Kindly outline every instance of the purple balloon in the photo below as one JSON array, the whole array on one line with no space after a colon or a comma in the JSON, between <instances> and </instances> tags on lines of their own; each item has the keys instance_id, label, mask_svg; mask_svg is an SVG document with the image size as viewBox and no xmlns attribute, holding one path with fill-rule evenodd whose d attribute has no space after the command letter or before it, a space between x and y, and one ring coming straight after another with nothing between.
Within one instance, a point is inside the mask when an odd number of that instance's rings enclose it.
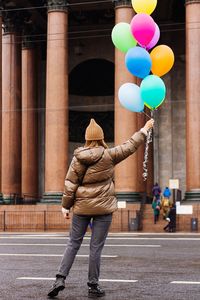
<instances>
[{"instance_id":1,"label":"purple balloon","mask_svg":"<svg viewBox=\"0 0 200 300\"><path fill-rule=\"evenodd\" d=\"M147 51L148 50L152 48L156 45L159 40L160 36L160 30L157 24L155 22L156 27L154 35L151 41L146 47Z\"/></svg>"}]
</instances>

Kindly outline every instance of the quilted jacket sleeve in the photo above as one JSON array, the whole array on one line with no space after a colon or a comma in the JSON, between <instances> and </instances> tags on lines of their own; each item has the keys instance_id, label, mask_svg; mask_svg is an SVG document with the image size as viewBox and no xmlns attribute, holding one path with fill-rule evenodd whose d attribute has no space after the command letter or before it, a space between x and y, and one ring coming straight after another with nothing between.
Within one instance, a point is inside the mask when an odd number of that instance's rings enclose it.
<instances>
[{"instance_id":1,"label":"quilted jacket sleeve","mask_svg":"<svg viewBox=\"0 0 200 300\"><path fill-rule=\"evenodd\" d=\"M82 164L74 157L72 160L65 179L64 191L62 199L62 207L64 207L66 209L70 209L74 204L75 197L76 191L78 187L82 182L82 180L84 176L86 170L86 166Z\"/></svg>"},{"instance_id":2,"label":"quilted jacket sleeve","mask_svg":"<svg viewBox=\"0 0 200 300\"><path fill-rule=\"evenodd\" d=\"M144 142L145 138L145 134L140 131L138 132L137 132L127 141L121 145L111 148L108 150L111 157L115 165L119 163L135 152L142 143Z\"/></svg>"}]
</instances>

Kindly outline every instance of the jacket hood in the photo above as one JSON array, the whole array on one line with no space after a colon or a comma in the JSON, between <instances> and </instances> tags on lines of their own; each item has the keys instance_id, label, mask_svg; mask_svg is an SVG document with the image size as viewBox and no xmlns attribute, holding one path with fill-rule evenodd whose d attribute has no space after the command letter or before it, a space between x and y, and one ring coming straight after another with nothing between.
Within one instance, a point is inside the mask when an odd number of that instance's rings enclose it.
<instances>
[{"instance_id":1,"label":"jacket hood","mask_svg":"<svg viewBox=\"0 0 200 300\"><path fill-rule=\"evenodd\" d=\"M74 155L77 159L78 160L82 163L88 165L93 164L99 160L102 156L104 152L104 147L100 146L101 147L90 148L80 147L74 151Z\"/></svg>"}]
</instances>

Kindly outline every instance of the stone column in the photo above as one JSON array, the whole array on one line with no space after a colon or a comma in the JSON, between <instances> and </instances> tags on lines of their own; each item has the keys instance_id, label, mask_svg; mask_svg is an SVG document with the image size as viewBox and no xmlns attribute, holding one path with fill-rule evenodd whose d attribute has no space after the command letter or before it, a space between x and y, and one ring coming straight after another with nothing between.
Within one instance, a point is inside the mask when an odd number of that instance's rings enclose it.
<instances>
[{"instance_id":1,"label":"stone column","mask_svg":"<svg viewBox=\"0 0 200 300\"><path fill-rule=\"evenodd\" d=\"M0 119L0 204L3 203L2 194L1 178L2 170L2 110L1 108ZM2 109L2 30L0 30L0 106ZM3 5L3 1L0 1L0 28L2 28L2 15Z\"/></svg>"},{"instance_id":2,"label":"stone column","mask_svg":"<svg viewBox=\"0 0 200 300\"><path fill-rule=\"evenodd\" d=\"M37 69L37 56L36 58L37 50L34 41L28 39L26 35L23 36L22 55L22 194L26 197L32 199L36 199L38 195L38 127L37 120L38 122L37 101L37 75L36 77Z\"/></svg>"},{"instance_id":3,"label":"stone column","mask_svg":"<svg viewBox=\"0 0 200 300\"><path fill-rule=\"evenodd\" d=\"M47 43L47 69L46 74L47 78L46 95L46 130L45 153L45 189L44 200L49 202L58 200L60 201L64 186L64 181L67 170L68 146L68 39L67 35L68 27L68 21L67 0L48 0L49 9L48 10L48 30L47 34L48 38Z\"/></svg>"},{"instance_id":4,"label":"stone column","mask_svg":"<svg viewBox=\"0 0 200 300\"><path fill-rule=\"evenodd\" d=\"M8 15L3 16L4 28L2 51L2 179L2 190L5 201L9 201L14 196L10 194L21 194L21 43L16 32L15 16Z\"/></svg>"},{"instance_id":5,"label":"stone column","mask_svg":"<svg viewBox=\"0 0 200 300\"><path fill-rule=\"evenodd\" d=\"M129 111L123 108L120 104L118 98L118 91L121 85L127 82L136 82L136 78L131 75L126 68L125 63L125 54L116 49L115 50L115 144L118 145L124 142L132 136L135 131L137 131L137 114ZM137 157L137 153L136 153L118 165L115 170L115 185L117 196L119 200L125 200L128 202L138 201L140 199L137 187L138 187L138 176ZM130 22L134 15L134 13L130 0L115 0L115 10L116 24L120 22L125 22L130 23Z\"/></svg>"},{"instance_id":6,"label":"stone column","mask_svg":"<svg viewBox=\"0 0 200 300\"><path fill-rule=\"evenodd\" d=\"M186 0L186 200L200 200L200 112L200 86L199 81L200 59L200 32L199 28L200 12L200 0Z\"/></svg>"}]
</instances>

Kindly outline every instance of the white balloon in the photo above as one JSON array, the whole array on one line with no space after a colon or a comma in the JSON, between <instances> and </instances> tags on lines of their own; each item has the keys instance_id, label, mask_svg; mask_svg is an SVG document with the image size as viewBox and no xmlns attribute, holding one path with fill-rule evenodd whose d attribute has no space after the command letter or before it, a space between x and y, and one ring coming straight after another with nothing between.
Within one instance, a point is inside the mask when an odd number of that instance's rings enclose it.
<instances>
[{"instance_id":1,"label":"white balloon","mask_svg":"<svg viewBox=\"0 0 200 300\"><path fill-rule=\"evenodd\" d=\"M142 112L144 109L144 102L141 97L140 87L133 83L124 83L120 88L118 92L118 97L120 102L123 107L133 112Z\"/></svg>"}]
</instances>

